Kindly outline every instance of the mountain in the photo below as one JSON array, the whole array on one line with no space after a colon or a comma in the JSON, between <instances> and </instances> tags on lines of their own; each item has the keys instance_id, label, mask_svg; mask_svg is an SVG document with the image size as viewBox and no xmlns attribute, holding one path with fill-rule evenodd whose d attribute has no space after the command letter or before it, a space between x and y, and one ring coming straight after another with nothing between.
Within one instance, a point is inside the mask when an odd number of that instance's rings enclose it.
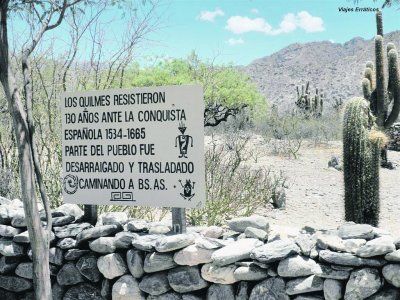
<instances>
[{"instance_id":1,"label":"mountain","mask_svg":"<svg viewBox=\"0 0 400 300\"><path fill-rule=\"evenodd\" d=\"M323 90L326 97L325 105L333 102L335 97L341 98L345 101L352 97L362 95L361 82L366 61L374 61L374 41L357 37L343 44L334 43L327 41L298 44L292 44L271 55L256 60L241 69L256 83L259 89L269 101L276 104L280 107L290 107L296 99L296 86L310 81L310 89L313 94L316 87ZM385 43L392 42L400 49L400 30L384 35Z\"/></svg>"}]
</instances>

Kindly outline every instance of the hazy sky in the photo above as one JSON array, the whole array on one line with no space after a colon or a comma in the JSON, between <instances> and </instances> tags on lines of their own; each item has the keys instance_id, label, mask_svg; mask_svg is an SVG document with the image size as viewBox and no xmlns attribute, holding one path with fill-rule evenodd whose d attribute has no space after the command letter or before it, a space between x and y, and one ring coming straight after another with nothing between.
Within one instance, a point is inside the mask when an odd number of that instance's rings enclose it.
<instances>
[{"instance_id":1,"label":"hazy sky","mask_svg":"<svg viewBox=\"0 0 400 300\"><path fill-rule=\"evenodd\" d=\"M362 0L357 4L349 0L235 0L164 0L158 11L162 16L162 25L159 30L149 36L152 41L140 48L140 61L145 62L147 58L150 62L154 61L154 57L170 58L185 57L193 50L201 57L207 59L214 59L219 63L248 64L253 60L275 52L290 44L326 40L338 43L343 43L356 36L370 39L376 33L374 12L339 12L338 7L352 8L359 7L366 7L373 8L380 7L382 1ZM399 7L384 9L384 30L387 32L400 29L400 12ZM121 11L111 9L106 13L109 17L117 20L110 23L109 28L114 35L119 33L121 24L117 19ZM109 38L106 48L113 46L113 38Z\"/></svg>"}]
</instances>

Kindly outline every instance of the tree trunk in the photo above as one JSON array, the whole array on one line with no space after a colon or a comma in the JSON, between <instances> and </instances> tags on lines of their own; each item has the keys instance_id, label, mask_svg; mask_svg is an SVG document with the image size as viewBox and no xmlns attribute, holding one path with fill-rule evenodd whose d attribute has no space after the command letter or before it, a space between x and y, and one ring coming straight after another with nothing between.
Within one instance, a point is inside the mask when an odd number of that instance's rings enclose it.
<instances>
[{"instance_id":1,"label":"tree trunk","mask_svg":"<svg viewBox=\"0 0 400 300\"><path fill-rule=\"evenodd\" d=\"M33 257L33 281L35 289L35 296L36 300L52 300L49 264L49 250L46 235L41 223L35 195L35 186L33 162L29 129L27 121L27 117L15 82L15 78L10 67L9 60L8 46L7 27L8 0L2 0L0 6L0 18L1 22L0 39L0 80L4 89L8 103L9 111L12 117L17 146L18 146L21 189L21 194L24 206L24 210L28 229Z\"/></svg>"}]
</instances>

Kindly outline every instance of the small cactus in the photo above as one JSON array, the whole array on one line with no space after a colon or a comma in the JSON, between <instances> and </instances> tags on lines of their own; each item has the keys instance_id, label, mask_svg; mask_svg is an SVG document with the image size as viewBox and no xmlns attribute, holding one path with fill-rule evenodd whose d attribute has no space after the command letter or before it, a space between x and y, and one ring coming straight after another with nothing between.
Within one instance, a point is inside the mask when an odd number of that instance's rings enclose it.
<instances>
[{"instance_id":1,"label":"small cactus","mask_svg":"<svg viewBox=\"0 0 400 300\"><path fill-rule=\"evenodd\" d=\"M316 88L314 96L311 95L309 88L310 85L308 81L305 86L301 85L301 91L298 85L296 88L297 94L297 99L295 103L298 109L303 113L306 118L313 117L318 118L322 116L323 107L324 99L324 94L317 88Z\"/></svg>"}]
</instances>

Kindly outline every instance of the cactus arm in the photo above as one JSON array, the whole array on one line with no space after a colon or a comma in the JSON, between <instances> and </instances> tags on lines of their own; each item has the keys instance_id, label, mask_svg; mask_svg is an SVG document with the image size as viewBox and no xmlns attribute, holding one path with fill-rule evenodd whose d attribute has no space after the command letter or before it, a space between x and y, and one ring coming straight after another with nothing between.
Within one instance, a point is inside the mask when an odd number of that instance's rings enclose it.
<instances>
[{"instance_id":1,"label":"cactus arm","mask_svg":"<svg viewBox=\"0 0 400 300\"><path fill-rule=\"evenodd\" d=\"M398 55L396 49L391 49L389 52L388 57L389 77L392 84L391 91L393 99L393 106L390 114L384 124L385 128L389 128L396 120L400 112L400 85L399 74Z\"/></svg>"},{"instance_id":2,"label":"cactus arm","mask_svg":"<svg viewBox=\"0 0 400 300\"><path fill-rule=\"evenodd\" d=\"M371 84L369 79L368 78L364 78L362 81L362 85L363 95L366 100L370 101L371 95L372 93L371 88Z\"/></svg>"},{"instance_id":3,"label":"cactus arm","mask_svg":"<svg viewBox=\"0 0 400 300\"><path fill-rule=\"evenodd\" d=\"M367 66L364 72L364 78L367 78L369 80L370 84L370 89L373 90L375 89L375 86L374 81L375 83L374 77L374 73L373 68L371 68L368 66Z\"/></svg>"},{"instance_id":4,"label":"cactus arm","mask_svg":"<svg viewBox=\"0 0 400 300\"><path fill-rule=\"evenodd\" d=\"M382 16L382 12L380 11L379 10L376 14L377 33L377 35L383 36L383 27Z\"/></svg>"},{"instance_id":5,"label":"cactus arm","mask_svg":"<svg viewBox=\"0 0 400 300\"><path fill-rule=\"evenodd\" d=\"M384 61L383 38L382 36L378 35L375 39L376 69L376 93L377 101L376 110L377 124L380 128L384 126L385 112L386 85L385 82Z\"/></svg>"}]
</instances>

